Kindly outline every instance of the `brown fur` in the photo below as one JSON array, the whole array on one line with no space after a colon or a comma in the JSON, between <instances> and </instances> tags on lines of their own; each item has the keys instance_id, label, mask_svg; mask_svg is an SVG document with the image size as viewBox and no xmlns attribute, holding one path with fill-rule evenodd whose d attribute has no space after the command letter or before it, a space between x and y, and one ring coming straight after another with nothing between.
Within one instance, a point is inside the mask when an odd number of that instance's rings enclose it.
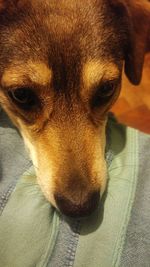
<instances>
[{"instance_id":1,"label":"brown fur","mask_svg":"<svg viewBox=\"0 0 150 267\"><path fill-rule=\"evenodd\" d=\"M72 216L89 214L95 207L98 201L99 192L103 193L106 185L106 166L104 157L105 145L105 128L107 113L119 94L121 83L122 66L125 59L126 74L133 83L139 83L141 76L144 54L148 49L148 34L150 27L150 5L147 1L143 0L141 5L139 1L130 0L90 0L86 1L80 0L63 0L59 3L55 0L50 1L22 0L0 0L0 102L22 134L36 169L38 181L45 195L49 201L63 212ZM31 110L24 110L10 99L9 92L24 87L32 90L37 97L39 103ZM106 99L99 96L101 88L109 84L113 84L114 91L112 95ZM144 18L144 23L141 23L142 35L136 25L139 18Z\"/></svg>"}]
</instances>

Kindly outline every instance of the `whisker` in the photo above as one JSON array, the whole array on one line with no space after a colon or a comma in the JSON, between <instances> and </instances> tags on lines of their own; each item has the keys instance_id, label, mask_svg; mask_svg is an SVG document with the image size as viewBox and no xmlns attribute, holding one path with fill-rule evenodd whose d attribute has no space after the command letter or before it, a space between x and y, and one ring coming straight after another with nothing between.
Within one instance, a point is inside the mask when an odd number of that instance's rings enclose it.
<instances>
[{"instance_id":1,"label":"whisker","mask_svg":"<svg viewBox=\"0 0 150 267\"><path fill-rule=\"evenodd\" d=\"M110 166L110 170L108 167L108 172L110 172L117 169L122 168L123 169L125 167L132 167L136 165L132 164L124 164L126 165L115 166L117 167L113 167L111 168Z\"/></svg>"},{"instance_id":2,"label":"whisker","mask_svg":"<svg viewBox=\"0 0 150 267\"><path fill-rule=\"evenodd\" d=\"M129 179L117 177L113 177L112 179L110 177L109 182L111 180L115 181L113 180L115 180L119 182L121 181L125 181L129 183L133 183L133 181L129 180Z\"/></svg>"},{"instance_id":3,"label":"whisker","mask_svg":"<svg viewBox=\"0 0 150 267\"><path fill-rule=\"evenodd\" d=\"M108 191L107 194L109 196L115 201L115 199L111 192Z\"/></svg>"}]
</instances>

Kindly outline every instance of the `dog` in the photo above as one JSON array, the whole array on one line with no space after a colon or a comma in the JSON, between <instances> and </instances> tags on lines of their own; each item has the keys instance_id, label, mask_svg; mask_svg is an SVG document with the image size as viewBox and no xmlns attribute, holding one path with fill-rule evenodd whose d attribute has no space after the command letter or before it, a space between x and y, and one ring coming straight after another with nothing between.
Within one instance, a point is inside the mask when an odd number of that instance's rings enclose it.
<instances>
[{"instance_id":1,"label":"dog","mask_svg":"<svg viewBox=\"0 0 150 267\"><path fill-rule=\"evenodd\" d=\"M105 129L108 112L120 94L122 71L123 67L128 78L132 84L139 84L141 79L144 56L150 49L150 3L146 0L50 0L0 0L0 103L20 132L28 149L35 168L38 182L45 196L52 205L65 215L73 217L78 217L90 215L94 211L101 201L101 197L106 187L106 176L107 171L105 159Z\"/></svg>"}]
</instances>

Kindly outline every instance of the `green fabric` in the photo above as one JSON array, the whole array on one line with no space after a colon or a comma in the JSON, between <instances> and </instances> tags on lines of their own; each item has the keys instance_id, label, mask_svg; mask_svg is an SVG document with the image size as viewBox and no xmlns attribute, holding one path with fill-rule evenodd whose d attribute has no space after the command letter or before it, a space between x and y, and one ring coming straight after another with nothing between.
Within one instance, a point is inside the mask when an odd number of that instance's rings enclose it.
<instances>
[{"instance_id":1,"label":"green fabric","mask_svg":"<svg viewBox=\"0 0 150 267\"><path fill-rule=\"evenodd\" d=\"M82 222L80 235L75 258L74 267L115 267L119 266L120 258L127 226L134 197L138 174L138 144L137 131L117 124L114 119L110 123L110 145L109 150L114 152L115 156L109 168L109 179L108 190L104 207L104 214L95 212L90 218ZM0 267L46 267L51 257L56 241L59 228L59 215L45 199L39 187L36 183L34 174L31 170L24 175L18 183L9 200L0 218Z\"/></svg>"},{"instance_id":2,"label":"green fabric","mask_svg":"<svg viewBox=\"0 0 150 267\"><path fill-rule=\"evenodd\" d=\"M47 262L48 262L54 247L59 226L59 217L57 213L45 199L39 187L36 183L35 177L31 168L30 171L24 175L17 185L15 190L12 194L1 216L0 221L0 267L34 267L47 266Z\"/></svg>"},{"instance_id":3,"label":"green fabric","mask_svg":"<svg viewBox=\"0 0 150 267\"><path fill-rule=\"evenodd\" d=\"M138 166L138 132L133 129L121 126L116 127L116 122L112 120L111 130L112 128L111 137L112 141L111 144L111 148L116 155L109 168L109 182L107 195L104 207L103 221L101 213L98 218L95 213L90 219L89 219L82 224L79 241L76 254L74 267L115 267L119 266L122 249L130 214L131 209L134 198L137 180Z\"/></svg>"}]
</instances>

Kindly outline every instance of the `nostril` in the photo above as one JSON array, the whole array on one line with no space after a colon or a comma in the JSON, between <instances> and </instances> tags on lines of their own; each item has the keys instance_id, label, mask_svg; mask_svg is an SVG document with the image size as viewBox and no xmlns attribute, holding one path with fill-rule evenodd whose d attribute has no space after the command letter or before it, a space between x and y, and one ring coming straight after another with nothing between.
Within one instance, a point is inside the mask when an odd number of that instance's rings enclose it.
<instances>
[{"instance_id":1,"label":"nostril","mask_svg":"<svg viewBox=\"0 0 150 267\"><path fill-rule=\"evenodd\" d=\"M98 206L100 198L100 193L99 191L95 191L93 192L88 194L87 198L85 201L85 202L79 204L72 201L61 194L59 193L55 193L54 196L58 207L62 213L68 216L75 217L81 217L90 215Z\"/></svg>"}]
</instances>

